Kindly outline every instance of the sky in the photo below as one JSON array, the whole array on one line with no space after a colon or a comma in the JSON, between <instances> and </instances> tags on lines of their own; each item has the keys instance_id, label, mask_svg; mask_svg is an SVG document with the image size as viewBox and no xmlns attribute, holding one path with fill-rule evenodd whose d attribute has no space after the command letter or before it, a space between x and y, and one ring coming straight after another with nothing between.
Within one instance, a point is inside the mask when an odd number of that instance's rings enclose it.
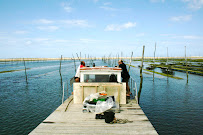
<instances>
[{"instance_id":1,"label":"sky","mask_svg":"<svg viewBox=\"0 0 203 135\"><path fill-rule=\"evenodd\" d=\"M168 57L185 57L185 45L186 47L186 56L203 56L203 0L0 0L0 58L58 58L62 55L65 57L74 57L81 52L83 58L88 55L92 57L113 56L121 55L130 57L132 51L134 57L141 56L143 45L145 46L145 56L153 56L156 42L156 57L167 57L167 47L168 49Z\"/></svg>"}]
</instances>

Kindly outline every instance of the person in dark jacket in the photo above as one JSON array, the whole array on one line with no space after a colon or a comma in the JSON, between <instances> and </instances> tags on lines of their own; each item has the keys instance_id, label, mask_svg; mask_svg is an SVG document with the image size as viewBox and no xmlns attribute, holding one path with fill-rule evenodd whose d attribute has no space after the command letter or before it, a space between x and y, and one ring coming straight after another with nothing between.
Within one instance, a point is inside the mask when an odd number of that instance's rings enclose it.
<instances>
[{"instance_id":1,"label":"person in dark jacket","mask_svg":"<svg viewBox=\"0 0 203 135\"><path fill-rule=\"evenodd\" d=\"M122 82L126 82L126 96L130 96L131 93L130 90L128 83L130 76L127 70L126 66L121 59L120 61L119 59L118 63L120 68L122 68L121 76L122 78Z\"/></svg>"}]
</instances>

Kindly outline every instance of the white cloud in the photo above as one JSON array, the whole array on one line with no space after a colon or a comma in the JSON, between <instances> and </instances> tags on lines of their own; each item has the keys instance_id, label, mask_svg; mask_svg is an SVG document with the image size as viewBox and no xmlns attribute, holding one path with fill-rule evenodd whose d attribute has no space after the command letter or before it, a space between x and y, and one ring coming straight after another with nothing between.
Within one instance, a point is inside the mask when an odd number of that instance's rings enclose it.
<instances>
[{"instance_id":1,"label":"white cloud","mask_svg":"<svg viewBox=\"0 0 203 135\"><path fill-rule=\"evenodd\" d=\"M78 40L82 43L95 43L93 44L98 43L109 43L109 41L102 40L98 40L92 39L83 38Z\"/></svg>"},{"instance_id":2,"label":"white cloud","mask_svg":"<svg viewBox=\"0 0 203 135\"><path fill-rule=\"evenodd\" d=\"M165 0L150 0L150 2L154 3L159 2L165 2Z\"/></svg>"},{"instance_id":3,"label":"white cloud","mask_svg":"<svg viewBox=\"0 0 203 135\"><path fill-rule=\"evenodd\" d=\"M32 40L35 40L33 41L39 42L48 41L50 39L46 38L36 38Z\"/></svg>"},{"instance_id":4,"label":"white cloud","mask_svg":"<svg viewBox=\"0 0 203 135\"><path fill-rule=\"evenodd\" d=\"M194 36L183 36L184 39L198 39L202 37Z\"/></svg>"},{"instance_id":5,"label":"white cloud","mask_svg":"<svg viewBox=\"0 0 203 135\"><path fill-rule=\"evenodd\" d=\"M189 39L193 40L194 39L203 39L203 37L199 36L189 35L185 35L183 36L172 37L174 38L178 38Z\"/></svg>"},{"instance_id":6,"label":"white cloud","mask_svg":"<svg viewBox=\"0 0 203 135\"><path fill-rule=\"evenodd\" d=\"M61 4L65 11L69 13L73 11L73 8L69 6L71 5L67 3L63 3Z\"/></svg>"},{"instance_id":7,"label":"white cloud","mask_svg":"<svg viewBox=\"0 0 203 135\"><path fill-rule=\"evenodd\" d=\"M100 0L93 0L94 3L95 1L95 3L99 1Z\"/></svg>"},{"instance_id":8,"label":"white cloud","mask_svg":"<svg viewBox=\"0 0 203 135\"><path fill-rule=\"evenodd\" d=\"M174 36L176 34L160 34L160 36Z\"/></svg>"},{"instance_id":9,"label":"white cloud","mask_svg":"<svg viewBox=\"0 0 203 135\"><path fill-rule=\"evenodd\" d=\"M106 6L100 6L100 8L105 10L108 11L116 11L118 9Z\"/></svg>"},{"instance_id":10,"label":"white cloud","mask_svg":"<svg viewBox=\"0 0 203 135\"><path fill-rule=\"evenodd\" d=\"M36 20L33 22L40 24L50 24L54 23L54 21L45 19L38 19L40 20Z\"/></svg>"},{"instance_id":11,"label":"white cloud","mask_svg":"<svg viewBox=\"0 0 203 135\"><path fill-rule=\"evenodd\" d=\"M203 0L182 0L183 2L188 4L188 8L192 9L197 10L201 8L202 8L203 4Z\"/></svg>"},{"instance_id":12,"label":"white cloud","mask_svg":"<svg viewBox=\"0 0 203 135\"><path fill-rule=\"evenodd\" d=\"M199 39L203 39L203 36L189 35L183 35L169 34L160 34L160 36L164 36L168 38L179 39L186 39L190 40Z\"/></svg>"},{"instance_id":13,"label":"white cloud","mask_svg":"<svg viewBox=\"0 0 203 135\"><path fill-rule=\"evenodd\" d=\"M52 42L57 43L65 43L70 42L68 40L58 39L57 39Z\"/></svg>"},{"instance_id":14,"label":"white cloud","mask_svg":"<svg viewBox=\"0 0 203 135\"><path fill-rule=\"evenodd\" d=\"M89 39L78 39L83 43L93 43L97 42L97 40Z\"/></svg>"},{"instance_id":15,"label":"white cloud","mask_svg":"<svg viewBox=\"0 0 203 135\"><path fill-rule=\"evenodd\" d=\"M106 2L102 4L106 6L107 5L111 5L113 3L109 2Z\"/></svg>"},{"instance_id":16,"label":"white cloud","mask_svg":"<svg viewBox=\"0 0 203 135\"><path fill-rule=\"evenodd\" d=\"M54 31L60 28L57 26L40 26L36 28L39 28L37 29L49 31Z\"/></svg>"},{"instance_id":17,"label":"white cloud","mask_svg":"<svg viewBox=\"0 0 203 135\"><path fill-rule=\"evenodd\" d=\"M52 21L52 20L41 19L34 22L37 22L38 25L35 27L40 30L53 31L57 30L61 28L65 28L78 27L91 27L88 22L87 20L77 19L79 20L56 20ZM23 34L23 31L19 31L15 33L22 34ZM50 23L53 23L54 21L54 25L50 25Z\"/></svg>"},{"instance_id":18,"label":"white cloud","mask_svg":"<svg viewBox=\"0 0 203 135\"><path fill-rule=\"evenodd\" d=\"M20 30L18 31L13 32L16 34L24 34L29 33L27 31L23 31Z\"/></svg>"},{"instance_id":19,"label":"white cloud","mask_svg":"<svg viewBox=\"0 0 203 135\"><path fill-rule=\"evenodd\" d=\"M140 37L145 36L145 33L139 33L135 35L137 36L135 37Z\"/></svg>"},{"instance_id":20,"label":"white cloud","mask_svg":"<svg viewBox=\"0 0 203 135\"><path fill-rule=\"evenodd\" d=\"M187 15L183 16L175 16L170 18L171 21L177 22L188 21L192 19L192 15Z\"/></svg>"},{"instance_id":21,"label":"white cloud","mask_svg":"<svg viewBox=\"0 0 203 135\"><path fill-rule=\"evenodd\" d=\"M136 25L136 23L129 22L125 24L123 24L123 28L128 28L137 26Z\"/></svg>"},{"instance_id":22,"label":"white cloud","mask_svg":"<svg viewBox=\"0 0 203 135\"><path fill-rule=\"evenodd\" d=\"M111 24L106 26L105 31L122 31L120 30L131 28L136 26L136 22L132 23L134 22L127 22L129 23L121 24L122 25L115 24Z\"/></svg>"},{"instance_id":23,"label":"white cloud","mask_svg":"<svg viewBox=\"0 0 203 135\"><path fill-rule=\"evenodd\" d=\"M32 42L30 41L26 41L25 44L28 45L32 44Z\"/></svg>"},{"instance_id":24,"label":"white cloud","mask_svg":"<svg viewBox=\"0 0 203 135\"><path fill-rule=\"evenodd\" d=\"M86 27L89 27L89 25L87 21L85 20L61 20L60 22L64 23L65 25L72 26Z\"/></svg>"}]
</instances>

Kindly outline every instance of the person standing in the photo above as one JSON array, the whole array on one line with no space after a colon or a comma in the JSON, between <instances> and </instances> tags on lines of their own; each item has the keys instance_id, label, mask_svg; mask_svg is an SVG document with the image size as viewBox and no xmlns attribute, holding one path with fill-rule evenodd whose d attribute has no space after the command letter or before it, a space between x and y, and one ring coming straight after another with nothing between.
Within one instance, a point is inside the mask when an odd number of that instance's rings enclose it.
<instances>
[{"instance_id":1,"label":"person standing","mask_svg":"<svg viewBox=\"0 0 203 135\"><path fill-rule=\"evenodd\" d=\"M126 66L122 60L119 60L118 63L120 68L122 68L121 76L122 78L122 82L126 82L126 96L130 96L131 93L130 90L128 83L130 76L127 70Z\"/></svg>"},{"instance_id":2,"label":"person standing","mask_svg":"<svg viewBox=\"0 0 203 135\"><path fill-rule=\"evenodd\" d=\"M75 75L75 82L80 82L80 68L85 67L85 62L83 61L80 62L82 63L78 66L77 71Z\"/></svg>"}]
</instances>

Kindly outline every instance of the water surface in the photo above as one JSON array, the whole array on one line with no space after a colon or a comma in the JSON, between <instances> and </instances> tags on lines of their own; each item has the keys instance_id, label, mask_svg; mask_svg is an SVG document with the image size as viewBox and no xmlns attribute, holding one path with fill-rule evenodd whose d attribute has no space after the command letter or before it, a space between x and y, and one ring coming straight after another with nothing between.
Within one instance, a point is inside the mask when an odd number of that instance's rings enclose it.
<instances>
[{"instance_id":1,"label":"water surface","mask_svg":"<svg viewBox=\"0 0 203 135\"><path fill-rule=\"evenodd\" d=\"M0 74L0 134L17 134L21 135L29 133L61 104L62 94L62 90L59 72L59 61L37 61L35 62L26 62L26 67L31 69L27 70L28 78L28 84L26 83L24 71L19 71ZM140 101L140 105L147 116L159 134L165 135L166 134L202 134L203 118L203 77L201 76L189 74L189 84L186 83L186 77L185 73L175 72L176 76L183 78L183 80L177 80L172 78L168 78L160 75L155 75L155 79L154 83L152 74L143 74L143 87ZM72 92L69 85L69 89L67 92L67 83L71 77L75 75L75 70L73 61L62 61L62 74L63 82L66 82L65 87L65 98L67 98ZM23 62L9 62L0 64L0 71L23 69L24 67ZM139 69L131 67L130 74L135 80L139 90ZM98 59L95 66L108 65L99 60ZM133 62L132 65L139 65L141 62ZM75 62L78 68L79 61ZM89 65L89 60L85 63ZM160 69L156 69L158 72Z\"/></svg>"}]
</instances>

